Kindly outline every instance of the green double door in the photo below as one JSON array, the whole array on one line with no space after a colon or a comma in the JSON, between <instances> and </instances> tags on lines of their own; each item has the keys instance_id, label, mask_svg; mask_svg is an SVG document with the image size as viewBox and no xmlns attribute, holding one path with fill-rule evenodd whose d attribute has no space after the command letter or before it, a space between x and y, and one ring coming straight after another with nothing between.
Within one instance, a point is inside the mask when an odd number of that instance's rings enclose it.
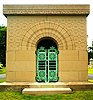
<instances>
[{"instance_id":1,"label":"green double door","mask_svg":"<svg viewBox=\"0 0 93 100\"><path fill-rule=\"evenodd\" d=\"M37 59L36 64L36 81L39 82L57 82L58 80L58 51L55 47L51 47L48 49L43 48L45 47L41 47L37 50L36 55L37 58L36 61Z\"/></svg>"}]
</instances>

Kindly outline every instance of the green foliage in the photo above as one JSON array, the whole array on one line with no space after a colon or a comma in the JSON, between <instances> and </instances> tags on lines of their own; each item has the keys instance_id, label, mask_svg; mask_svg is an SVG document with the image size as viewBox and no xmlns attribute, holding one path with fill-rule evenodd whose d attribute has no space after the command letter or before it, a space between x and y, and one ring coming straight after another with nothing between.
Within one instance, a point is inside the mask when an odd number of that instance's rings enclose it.
<instances>
[{"instance_id":1,"label":"green foliage","mask_svg":"<svg viewBox=\"0 0 93 100\"><path fill-rule=\"evenodd\" d=\"M3 79L0 79L0 83L5 82L7 80Z\"/></svg>"},{"instance_id":2,"label":"green foliage","mask_svg":"<svg viewBox=\"0 0 93 100\"><path fill-rule=\"evenodd\" d=\"M0 61L5 67L6 59L6 32L7 28L4 26L0 26Z\"/></svg>"},{"instance_id":3,"label":"green foliage","mask_svg":"<svg viewBox=\"0 0 93 100\"><path fill-rule=\"evenodd\" d=\"M92 82L93 84L93 80L88 80L88 82Z\"/></svg>"},{"instance_id":4,"label":"green foliage","mask_svg":"<svg viewBox=\"0 0 93 100\"><path fill-rule=\"evenodd\" d=\"M93 47L88 47L88 63L91 58L93 59Z\"/></svg>"},{"instance_id":5,"label":"green foliage","mask_svg":"<svg viewBox=\"0 0 93 100\"><path fill-rule=\"evenodd\" d=\"M88 74L93 74L93 68L88 68Z\"/></svg>"},{"instance_id":6,"label":"green foliage","mask_svg":"<svg viewBox=\"0 0 93 100\"><path fill-rule=\"evenodd\" d=\"M6 72L6 68L4 66L1 70L0 68L0 74L5 74Z\"/></svg>"},{"instance_id":7,"label":"green foliage","mask_svg":"<svg viewBox=\"0 0 93 100\"><path fill-rule=\"evenodd\" d=\"M0 69L4 68L3 67L3 64L0 64Z\"/></svg>"},{"instance_id":8,"label":"green foliage","mask_svg":"<svg viewBox=\"0 0 93 100\"><path fill-rule=\"evenodd\" d=\"M0 92L0 100L93 100L93 91L81 91L75 92L71 94L64 94L50 95L43 95L39 96L25 95L18 92L10 92L6 91L8 92Z\"/></svg>"}]
</instances>

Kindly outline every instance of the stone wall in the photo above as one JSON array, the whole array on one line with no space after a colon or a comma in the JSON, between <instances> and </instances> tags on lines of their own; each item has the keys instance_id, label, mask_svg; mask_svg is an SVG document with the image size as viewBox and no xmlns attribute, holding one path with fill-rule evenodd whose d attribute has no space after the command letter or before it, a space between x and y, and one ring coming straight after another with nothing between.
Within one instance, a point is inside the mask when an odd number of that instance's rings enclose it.
<instances>
[{"instance_id":1,"label":"stone wall","mask_svg":"<svg viewBox=\"0 0 93 100\"><path fill-rule=\"evenodd\" d=\"M30 14L22 14L22 12L17 14L16 11L18 10L15 10L15 15L12 11L12 14L8 12L7 14L7 12L8 6L4 6L4 8L6 7L4 14L7 16L7 22L8 26L7 33L7 57L6 61L7 71L7 76L6 80L10 82L15 81L35 82L36 68L36 55L35 53L37 46L39 40L44 37L50 37L56 40L59 52L58 59L58 71L59 81L87 81L88 79L88 66L87 41L86 22L86 16L89 12L88 11L87 5L84 7L87 9L82 12L81 14L82 11L77 7L81 12L77 13L73 13L71 14L67 13L61 14L53 13L45 14L34 14L30 12ZM72 11L74 11L75 7L72 7ZM61 5L59 8L61 9ZM83 7L82 5L81 9ZM45 9L44 7L43 11ZM9 10L11 7L10 5L10 7ZM52 7L48 8L49 9Z\"/></svg>"}]
</instances>

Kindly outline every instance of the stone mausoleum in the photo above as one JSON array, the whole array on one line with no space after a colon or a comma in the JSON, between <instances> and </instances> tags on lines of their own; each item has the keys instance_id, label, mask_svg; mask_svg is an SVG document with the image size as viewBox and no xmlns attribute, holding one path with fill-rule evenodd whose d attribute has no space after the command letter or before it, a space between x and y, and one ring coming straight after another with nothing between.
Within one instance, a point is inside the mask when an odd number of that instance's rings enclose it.
<instances>
[{"instance_id":1,"label":"stone mausoleum","mask_svg":"<svg viewBox=\"0 0 93 100\"><path fill-rule=\"evenodd\" d=\"M88 79L88 63L87 42L87 28L86 17L88 16L89 12L89 5L4 5L3 12L4 14L7 18L7 40L6 61L6 81L9 82L49 82L47 83L54 82L80 82L87 81Z\"/></svg>"}]
</instances>

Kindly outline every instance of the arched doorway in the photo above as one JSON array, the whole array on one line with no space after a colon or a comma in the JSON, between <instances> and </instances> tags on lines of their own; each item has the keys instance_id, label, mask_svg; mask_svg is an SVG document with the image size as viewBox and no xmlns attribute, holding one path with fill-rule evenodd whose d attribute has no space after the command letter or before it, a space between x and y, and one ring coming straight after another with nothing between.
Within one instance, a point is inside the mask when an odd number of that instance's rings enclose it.
<instances>
[{"instance_id":1,"label":"arched doorway","mask_svg":"<svg viewBox=\"0 0 93 100\"><path fill-rule=\"evenodd\" d=\"M44 38L40 39L40 40L37 45L36 58L36 81L39 82L57 82L58 80L58 51L57 42L52 38L46 37L48 38Z\"/></svg>"}]
</instances>

